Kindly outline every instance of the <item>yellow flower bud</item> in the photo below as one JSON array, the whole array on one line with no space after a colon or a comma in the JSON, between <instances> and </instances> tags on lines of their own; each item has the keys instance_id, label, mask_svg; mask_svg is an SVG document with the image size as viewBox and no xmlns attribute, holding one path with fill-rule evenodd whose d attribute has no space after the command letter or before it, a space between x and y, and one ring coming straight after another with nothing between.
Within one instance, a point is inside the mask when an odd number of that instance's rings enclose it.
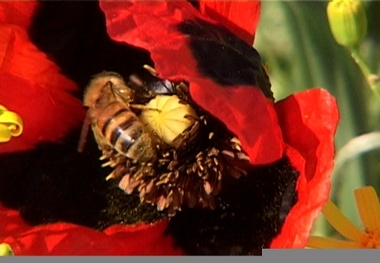
<instances>
[{"instance_id":1,"label":"yellow flower bud","mask_svg":"<svg viewBox=\"0 0 380 263\"><path fill-rule=\"evenodd\" d=\"M139 116L142 123L144 123L149 131L157 134L166 144L173 146L173 141L188 128L194 123L197 116L191 106L187 104L181 103L179 98L175 95L170 96L162 95L158 95L147 104L146 107Z\"/></svg>"},{"instance_id":2,"label":"yellow flower bud","mask_svg":"<svg viewBox=\"0 0 380 263\"><path fill-rule=\"evenodd\" d=\"M23 122L20 116L15 113L8 110L4 107L5 106L0 105L0 143L3 142L8 142L11 138L12 136L15 137L19 136L22 133L23 129Z\"/></svg>"},{"instance_id":3,"label":"yellow flower bud","mask_svg":"<svg viewBox=\"0 0 380 263\"><path fill-rule=\"evenodd\" d=\"M0 246L0 256L13 256L14 254L13 250L12 249L9 245L5 243L1 243Z\"/></svg>"},{"instance_id":4,"label":"yellow flower bud","mask_svg":"<svg viewBox=\"0 0 380 263\"><path fill-rule=\"evenodd\" d=\"M327 4L327 13L328 19L332 33L334 37L338 44L351 48L357 47L361 42L365 36L367 32L367 20L365 11L362 3L358 0L333 0Z\"/></svg>"}]
</instances>

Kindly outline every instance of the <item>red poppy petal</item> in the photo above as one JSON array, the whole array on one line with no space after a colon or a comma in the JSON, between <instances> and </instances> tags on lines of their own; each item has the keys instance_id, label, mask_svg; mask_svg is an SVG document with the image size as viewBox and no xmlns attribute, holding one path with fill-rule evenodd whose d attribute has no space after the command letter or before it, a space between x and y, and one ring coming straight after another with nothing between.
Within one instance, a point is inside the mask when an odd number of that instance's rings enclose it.
<instances>
[{"instance_id":1,"label":"red poppy petal","mask_svg":"<svg viewBox=\"0 0 380 263\"><path fill-rule=\"evenodd\" d=\"M163 235L168 221L163 221L150 225L141 225L131 226L115 225L103 231L96 231L92 229L68 223L57 223L33 227L26 224L19 216L19 212L0 206L0 221L2 222L0 230L0 241L9 244L12 248L16 255L179 255L183 253L179 250L173 248L171 237Z\"/></svg>"},{"instance_id":2,"label":"red poppy petal","mask_svg":"<svg viewBox=\"0 0 380 263\"><path fill-rule=\"evenodd\" d=\"M10 2L0 1L0 24L4 23L17 25L22 28L26 28L30 23L30 19L37 5L37 1L8 1Z\"/></svg>"},{"instance_id":3,"label":"red poppy petal","mask_svg":"<svg viewBox=\"0 0 380 263\"><path fill-rule=\"evenodd\" d=\"M300 178L297 186L298 196L298 200L296 204L290 212L286 220L280 235L273 240L271 247L276 248L304 248L313 223L319 214L322 208L329 196L331 174L333 169L334 149L334 136L339 118L339 115L335 99L326 90L320 89L313 89L295 94L276 104L276 109L283 132L285 142L297 151L300 155L298 158L296 152L287 150L293 165L300 171ZM301 159L305 160L305 165L304 170L302 167Z\"/></svg>"},{"instance_id":4,"label":"red poppy petal","mask_svg":"<svg viewBox=\"0 0 380 263\"><path fill-rule=\"evenodd\" d=\"M111 38L144 48L150 51L157 70L163 78L176 79L187 79L191 85L190 92L194 100L203 108L224 122L231 131L241 140L243 147L250 157L253 164L267 164L281 158L283 151L281 131L277 123L276 115L271 102L267 100L260 90L254 87L235 86L231 87L221 87L211 80L203 76L197 69L197 64L190 51L187 37L183 35L176 29L176 25L186 19L203 18L188 2L147 2L143 1L133 2L119 2L101 1L101 7L106 15L108 32Z\"/></svg>"},{"instance_id":5,"label":"red poppy petal","mask_svg":"<svg viewBox=\"0 0 380 263\"><path fill-rule=\"evenodd\" d=\"M21 218L18 211L6 208L0 204L0 221L1 222L0 227L0 244L7 236L11 236L30 229L30 225L29 227Z\"/></svg>"},{"instance_id":6,"label":"red poppy petal","mask_svg":"<svg viewBox=\"0 0 380 263\"><path fill-rule=\"evenodd\" d=\"M266 99L262 92L258 89L254 88L240 87L230 87L222 89L209 79L204 78L200 78L193 82L191 90L191 95L203 109L211 112L213 108L218 110L213 110L213 115L227 124L227 126L240 140L244 149L249 156L252 164L266 164L271 163L281 158L283 153L283 143L281 131L278 125L276 113L272 102Z\"/></svg>"},{"instance_id":7,"label":"red poppy petal","mask_svg":"<svg viewBox=\"0 0 380 263\"><path fill-rule=\"evenodd\" d=\"M299 151L306 161L306 178L308 181L314 179L316 173L325 170L330 171L333 165L332 161L334 154L334 135L339 118L339 114L335 98L325 90L316 88L303 92L297 93L279 102L275 105L280 125L283 131L284 141L291 146Z\"/></svg>"},{"instance_id":8,"label":"red poppy petal","mask_svg":"<svg viewBox=\"0 0 380 263\"><path fill-rule=\"evenodd\" d=\"M260 1L212 1L206 0L204 1L200 0L200 10L202 14L218 22L233 32L238 36L249 44L253 44L254 36L259 20L260 16Z\"/></svg>"},{"instance_id":9,"label":"red poppy petal","mask_svg":"<svg viewBox=\"0 0 380 263\"><path fill-rule=\"evenodd\" d=\"M182 33L177 30L176 26L183 21L196 18L201 18L200 14L191 5L185 1L157 1L153 2L141 1L101 1L100 6L106 15L107 30L110 37L115 40L125 42L150 51L157 70L162 77L167 78L176 75L180 72L184 76L197 74L196 63L192 56L184 37ZM162 53L162 51L171 51L171 56L167 56L168 53Z\"/></svg>"},{"instance_id":10,"label":"red poppy petal","mask_svg":"<svg viewBox=\"0 0 380 263\"><path fill-rule=\"evenodd\" d=\"M84 115L84 110L81 102L70 94L76 90L76 85L59 73L59 68L47 58L45 54L39 51L29 40L25 30L16 25L8 24L0 24L0 67L0 103L10 110L15 112L20 115L24 123L24 130L20 137L12 138L11 141L0 146L0 153L4 153L25 150L32 148L38 141L55 141L64 135L72 128L79 125L83 119Z\"/></svg>"}]
</instances>

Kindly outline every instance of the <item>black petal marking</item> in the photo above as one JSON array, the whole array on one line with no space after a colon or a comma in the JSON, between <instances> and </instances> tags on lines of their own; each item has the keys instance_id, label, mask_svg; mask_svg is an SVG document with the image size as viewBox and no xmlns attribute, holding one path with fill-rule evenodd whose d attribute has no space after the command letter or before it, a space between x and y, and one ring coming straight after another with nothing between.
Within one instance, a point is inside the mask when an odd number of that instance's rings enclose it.
<instances>
[{"instance_id":1,"label":"black petal marking","mask_svg":"<svg viewBox=\"0 0 380 263\"><path fill-rule=\"evenodd\" d=\"M251 46L223 27L200 20L188 20L178 24L178 30L182 33L190 36L190 46L192 53L198 64L199 71L204 75L211 78L217 83L223 86L236 85L255 85L259 87L267 97L273 99L273 95L270 89L271 86L267 75L261 63L261 58L258 52Z\"/></svg>"},{"instance_id":2,"label":"black petal marking","mask_svg":"<svg viewBox=\"0 0 380 263\"><path fill-rule=\"evenodd\" d=\"M237 255L255 254L264 248L268 248L272 239L278 235L284 222L284 219L297 200L297 194L295 188L295 183L298 177L298 172L291 167L286 157L283 159L270 166L257 167L253 172L237 180L227 177L223 184L223 189L218 199L221 204L214 211L203 209L184 209L180 211L170 221L166 232L174 237L175 245L183 249L187 254L196 255Z\"/></svg>"},{"instance_id":3,"label":"black petal marking","mask_svg":"<svg viewBox=\"0 0 380 263\"><path fill-rule=\"evenodd\" d=\"M41 1L38 5L32 19L32 23L28 29L28 34L30 39L39 49L47 54L61 69L65 75L76 82L80 88L84 88L92 76L104 70L118 72L126 79L137 68L144 64L154 65L149 53L145 50L119 42L113 41L109 36L106 29L106 20L104 12L100 9L98 1Z\"/></svg>"}]
</instances>

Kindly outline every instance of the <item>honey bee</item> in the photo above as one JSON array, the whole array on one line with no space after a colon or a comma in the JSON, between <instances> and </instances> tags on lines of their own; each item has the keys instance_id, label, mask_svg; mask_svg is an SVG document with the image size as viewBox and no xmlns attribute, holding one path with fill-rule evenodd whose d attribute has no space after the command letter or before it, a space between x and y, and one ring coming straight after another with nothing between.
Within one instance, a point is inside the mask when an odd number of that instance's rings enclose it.
<instances>
[{"instance_id":1,"label":"honey bee","mask_svg":"<svg viewBox=\"0 0 380 263\"><path fill-rule=\"evenodd\" d=\"M134 91L128 87L121 76L117 73L105 71L94 76L86 88L84 95L84 106L88 107L86 119L83 125L78 151L83 151L84 146L89 128L91 126L95 139L103 153L115 151L123 156L126 156L134 162L147 162L156 159L156 152L152 138L131 108L131 103L134 97Z\"/></svg>"},{"instance_id":2,"label":"honey bee","mask_svg":"<svg viewBox=\"0 0 380 263\"><path fill-rule=\"evenodd\" d=\"M101 160L108 159L102 166L110 166L114 170L106 177L106 181L112 178L125 193L130 194L135 191L139 193L140 201L157 205L157 209L161 211L167 208L169 216L174 216L177 210L181 210L182 203L192 207L199 205L206 207L215 208L215 196L220 192L224 176L228 174L237 179L246 172L228 161L236 156L245 156L239 141L225 126L197 105L190 95L189 83L184 80L172 80L160 78L155 70L149 66L145 66L130 76L127 83L118 73L110 72L103 72L94 76L85 89L84 98L84 104L88 109L86 120L83 126L78 150L82 152L89 127L91 127L99 148L103 153Z\"/></svg>"}]
</instances>

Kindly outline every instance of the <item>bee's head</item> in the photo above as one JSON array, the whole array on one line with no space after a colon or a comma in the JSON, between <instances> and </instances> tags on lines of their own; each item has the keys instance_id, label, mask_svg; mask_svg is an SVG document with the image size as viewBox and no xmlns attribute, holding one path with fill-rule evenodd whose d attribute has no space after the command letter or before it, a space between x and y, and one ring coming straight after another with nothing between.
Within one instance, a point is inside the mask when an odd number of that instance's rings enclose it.
<instances>
[{"instance_id":1,"label":"bee's head","mask_svg":"<svg viewBox=\"0 0 380 263\"><path fill-rule=\"evenodd\" d=\"M96 107L96 106L116 99L126 103L130 101L133 97L133 91L127 87L122 77L117 73L104 71L94 76L87 86L84 92L84 105L87 107Z\"/></svg>"}]
</instances>

